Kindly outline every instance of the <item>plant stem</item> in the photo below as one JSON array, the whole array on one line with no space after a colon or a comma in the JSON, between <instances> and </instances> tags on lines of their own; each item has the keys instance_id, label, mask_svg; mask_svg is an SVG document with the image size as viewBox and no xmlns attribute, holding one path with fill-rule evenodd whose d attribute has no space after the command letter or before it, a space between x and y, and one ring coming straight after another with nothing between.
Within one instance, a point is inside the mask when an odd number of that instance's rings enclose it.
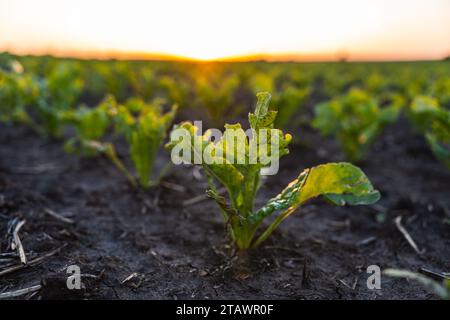
<instances>
[{"instance_id":1,"label":"plant stem","mask_svg":"<svg viewBox=\"0 0 450 320\"><path fill-rule=\"evenodd\" d=\"M276 218L268 227L257 239L250 247L254 248L258 246L270 236L274 230L278 227L280 223L297 209L296 207L290 207L285 211L277 216Z\"/></svg>"},{"instance_id":2,"label":"plant stem","mask_svg":"<svg viewBox=\"0 0 450 320\"><path fill-rule=\"evenodd\" d=\"M132 186L136 188L137 184L135 179L129 172L124 165L117 156L113 147L111 144L107 144L106 149L106 154L117 168L124 174Z\"/></svg>"},{"instance_id":3,"label":"plant stem","mask_svg":"<svg viewBox=\"0 0 450 320\"><path fill-rule=\"evenodd\" d=\"M172 167L172 163L170 162L168 162L162 169L159 174L153 182L150 182L150 186L156 186L160 184L161 180L165 177Z\"/></svg>"}]
</instances>

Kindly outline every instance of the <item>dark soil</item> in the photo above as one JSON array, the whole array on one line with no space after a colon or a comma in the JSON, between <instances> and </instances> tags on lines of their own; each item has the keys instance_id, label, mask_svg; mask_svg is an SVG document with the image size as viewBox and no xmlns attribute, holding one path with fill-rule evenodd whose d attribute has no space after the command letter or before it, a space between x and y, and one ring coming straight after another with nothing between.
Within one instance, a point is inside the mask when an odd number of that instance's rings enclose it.
<instances>
[{"instance_id":1,"label":"dark soil","mask_svg":"<svg viewBox=\"0 0 450 320\"><path fill-rule=\"evenodd\" d=\"M0 218L1 252L7 251L10 242L7 235L8 223L15 218L27 220L19 234L30 259L41 256L65 245L60 251L37 264L0 276L0 292L11 291L42 283L43 287L39 292L21 298L163 299L429 299L434 297L417 284L405 280L382 277L381 290L369 290L366 285L368 265L376 264L382 268L395 267L413 270L423 267L440 272L450 272L450 172L433 158L423 138L415 134L405 119L386 129L361 166L373 183L381 192L382 198L377 205L364 207L334 207L319 199L307 204L285 222L260 248L249 252L239 259L234 255L219 210L211 199L183 208L182 202L205 193L205 181L194 174L193 167L174 167L163 186L140 193L129 187L125 178L104 158L84 159L64 153L61 142L45 140L26 128L0 127ZM326 162L343 160L336 142L321 137L310 129L294 132L300 141L291 148L291 154L282 159L280 174L267 179L258 197L259 205L278 192L304 168ZM76 264L82 269L83 290L67 290L66 285L66 267ZM402 216L402 224L424 252L422 257L414 251L393 223L396 216ZM46 213L46 208L74 220L73 224L62 221ZM160 163L169 158L166 152L161 152ZM137 274L129 281L121 282L133 273ZM12 264L20 264L18 257Z\"/></svg>"}]
</instances>

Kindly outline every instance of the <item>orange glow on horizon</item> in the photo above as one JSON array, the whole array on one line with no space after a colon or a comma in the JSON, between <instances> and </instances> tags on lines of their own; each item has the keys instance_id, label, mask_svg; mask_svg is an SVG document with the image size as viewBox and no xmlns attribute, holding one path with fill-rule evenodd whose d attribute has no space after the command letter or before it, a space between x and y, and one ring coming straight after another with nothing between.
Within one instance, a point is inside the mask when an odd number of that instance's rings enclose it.
<instances>
[{"instance_id":1,"label":"orange glow on horizon","mask_svg":"<svg viewBox=\"0 0 450 320\"><path fill-rule=\"evenodd\" d=\"M205 0L158 0L152 1L124 0L44 0L40 1L24 0L0 0L0 50L21 54L48 54L86 58L152 59L209 61L219 60L245 61L250 60L311 61L347 59L352 60L412 60L441 59L450 53L450 0L344 0L340 1L328 0L219 0L215 1Z\"/></svg>"},{"instance_id":2,"label":"orange glow on horizon","mask_svg":"<svg viewBox=\"0 0 450 320\"><path fill-rule=\"evenodd\" d=\"M279 62L311 62L334 61L344 60L357 62L360 61L410 61L433 60L441 60L446 58L450 55L437 55L433 56L425 55L421 56L414 53L406 54L390 54L373 52L364 54L353 55L347 52L325 53L289 53L267 54L261 53L259 54L226 56L221 58L198 58L161 53L141 52L124 52L115 50L105 51L55 50L27 50L23 51L6 48L0 51L21 55L33 55L37 56L50 55L55 57L66 58L92 59L105 60L113 59L124 60L176 61L197 62L247 62L256 61Z\"/></svg>"}]
</instances>

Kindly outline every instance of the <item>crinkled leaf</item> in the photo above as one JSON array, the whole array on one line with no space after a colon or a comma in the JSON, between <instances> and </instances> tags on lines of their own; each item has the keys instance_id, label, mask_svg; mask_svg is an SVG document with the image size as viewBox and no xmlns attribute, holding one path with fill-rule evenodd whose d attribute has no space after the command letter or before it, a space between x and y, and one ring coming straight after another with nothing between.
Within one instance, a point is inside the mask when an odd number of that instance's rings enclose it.
<instances>
[{"instance_id":1,"label":"crinkled leaf","mask_svg":"<svg viewBox=\"0 0 450 320\"><path fill-rule=\"evenodd\" d=\"M270 129L267 141L259 144L257 149L256 160L249 150L249 143L258 143L260 140L249 139L240 124L226 124L224 133L220 140L214 143L210 141L210 136L208 132L202 136L197 134L198 130L191 122L186 122L179 126L174 127L173 133L179 128L185 129L188 135L188 139L173 140L165 146L171 149L178 145L180 150L191 150L190 159L182 157L188 162L195 163L196 156L201 161L202 165L205 169L210 174L222 183L227 189L234 206L239 209L245 210L249 214L252 209L254 196L259 185L259 178L260 170L267 164L260 161L263 157L261 151L265 146L268 151L267 158L271 155L271 146L273 139L278 139L278 152L280 157L288 153L287 145L292 140L289 134L283 135L282 130ZM205 161L205 152L212 155L211 161ZM259 111L266 109L260 103Z\"/></svg>"},{"instance_id":2,"label":"crinkled leaf","mask_svg":"<svg viewBox=\"0 0 450 320\"><path fill-rule=\"evenodd\" d=\"M273 124L276 118L277 112L273 110L269 110L269 104L271 97L270 93L266 92L261 92L257 94L257 102L255 110L255 113L249 113L249 122L252 129L257 130L263 128L269 128L273 127Z\"/></svg>"}]
</instances>

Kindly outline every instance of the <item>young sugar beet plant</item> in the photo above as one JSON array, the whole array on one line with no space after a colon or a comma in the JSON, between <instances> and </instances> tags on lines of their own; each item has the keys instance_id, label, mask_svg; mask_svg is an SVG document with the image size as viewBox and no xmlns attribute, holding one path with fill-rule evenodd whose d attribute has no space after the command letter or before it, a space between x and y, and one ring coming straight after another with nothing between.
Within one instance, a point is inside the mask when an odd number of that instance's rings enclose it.
<instances>
[{"instance_id":1,"label":"young sugar beet plant","mask_svg":"<svg viewBox=\"0 0 450 320\"><path fill-rule=\"evenodd\" d=\"M401 106L401 101L394 98L389 106L380 108L376 101L364 91L357 89L352 89L348 94L324 103L319 104L315 110L315 117L312 124L315 128L319 129L322 134L327 136L332 135L336 136L347 157L350 161L359 161L364 158L370 147L386 125L393 122L397 119Z\"/></svg>"},{"instance_id":2,"label":"young sugar beet plant","mask_svg":"<svg viewBox=\"0 0 450 320\"><path fill-rule=\"evenodd\" d=\"M0 69L0 123L12 122L26 124L33 126L32 120L29 115L26 108L28 105L32 105L36 101L39 94L39 89L32 76L25 74L14 72L7 72Z\"/></svg>"},{"instance_id":3,"label":"young sugar beet plant","mask_svg":"<svg viewBox=\"0 0 450 320\"><path fill-rule=\"evenodd\" d=\"M417 96L412 102L409 111L409 116L417 130L423 133L433 153L439 161L440 161L450 169L450 111L442 107L436 99L426 96Z\"/></svg>"},{"instance_id":4,"label":"young sugar beet plant","mask_svg":"<svg viewBox=\"0 0 450 320\"><path fill-rule=\"evenodd\" d=\"M66 141L64 147L67 152L80 154L87 157L96 155L100 151L93 148L93 141L100 141L104 136L111 122L110 112L116 108L117 104L113 96L107 95L102 102L93 109L83 105L81 107L71 110L66 111L63 117L66 123L71 124L75 129L75 136Z\"/></svg>"},{"instance_id":5,"label":"young sugar beet plant","mask_svg":"<svg viewBox=\"0 0 450 320\"><path fill-rule=\"evenodd\" d=\"M37 102L36 106L39 117L39 121L44 134L53 138L59 138L62 134L62 128L64 124L64 118L65 112L73 108L82 92L84 84L83 80L80 76L80 65L75 63L61 62L54 68L44 80L40 81L40 88L41 94Z\"/></svg>"},{"instance_id":6,"label":"young sugar beet plant","mask_svg":"<svg viewBox=\"0 0 450 320\"><path fill-rule=\"evenodd\" d=\"M341 206L346 204L355 205L371 204L377 202L380 196L363 172L357 167L349 163L328 163L305 170L282 191L259 209L255 211L254 204L262 175L275 171L267 172L281 156L288 154L288 145L292 137L273 127L278 112L269 109L270 93L257 93L258 99L255 112L249 114L250 134L246 134L239 123L232 125L226 124L223 136L214 142L211 141L212 131L207 131L203 136L198 133L198 128L188 121L175 126L171 134L171 140L166 146L172 150L172 158L176 163L181 161L202 165L207 175L209 188L207 193L219 206L227 223L231 237L239 249L247 249L256 247L269 237L282 221L295 212L297 208L310 199L321 196L333 203ZM218 194L215 182L222 184L227 189L228 199ZM263 221L273 215L273 221L263 228Z\"/></svg>"},{"instance_id":7,"label":"young sugar beet plant","mask_svg":"<svg viewBox=\"0 0 450 320\"><path fill-rule=\"evenodd\" d=\"M151 177L157 153L163 142L177 110L177 105L172 106L169 112L163 114L162 107L162 101L155 101L147 103L140 99L129 99L125 105L118 104L113 96L107 96L98 106L92 109L84 107L68 112L65 117L75 128L76 136L68 140L65 145L65 149L70 152L76 152L83 156L94 156L98 154L104 154L126 177L132 186L146 188L157 185L167 169L167 166L155 179ZM113 143L103 141L106 131L111 123L115 123L115 134L123 135L129 147L129 153L137 175L137 180L117 155Z\"/></svg>"},{"instance_id":8,"label":"young sugar beet plant","mask_svg":"<svg viewBox=\"0 0 450 320\"><path fill-rule=\"evenodd\" d=\"M130 156L138 177L138 182L141 187L146 188L158 184L159 180L162 176L165 170L155 179L151 177L156 156L166 136L168 130L175 116L177 110L177 106L173 105L168 113L163 113L162 106L162 101L154 101L150 104L143 101L134 99L129 102L130 106L126 106L120 105L110 111L114 119L116 126L116 132L123 134L128 144ZM119 161L111 144L104 144L99 146L114 163L127 177L133 185L137 185L136 181L128 171L124 165ZM138 115L134 115L137 111Z\"/></svg>"},{"instance_id":9,"label":"young sugar beet plant","mask_svg":"<svg viewBox=\"0 0 450 320\"><path fill-rule=\"evenodd\" d=\"M61 119L66 123L74 127L75 131L75 135L67 140L64 145L64 150L69 153L74 153L84 157L92 157L103 154L124 174L133 186L137 186L136 180L130 173L117 155L114 146L111 142L104 142L103 139L112 121L112 118L117 112L118 105L113 95L107 95L100 104L94 108L90 108L84 105L80 106L79 108L62 112Z\"/></svg>"}]
</instances>

